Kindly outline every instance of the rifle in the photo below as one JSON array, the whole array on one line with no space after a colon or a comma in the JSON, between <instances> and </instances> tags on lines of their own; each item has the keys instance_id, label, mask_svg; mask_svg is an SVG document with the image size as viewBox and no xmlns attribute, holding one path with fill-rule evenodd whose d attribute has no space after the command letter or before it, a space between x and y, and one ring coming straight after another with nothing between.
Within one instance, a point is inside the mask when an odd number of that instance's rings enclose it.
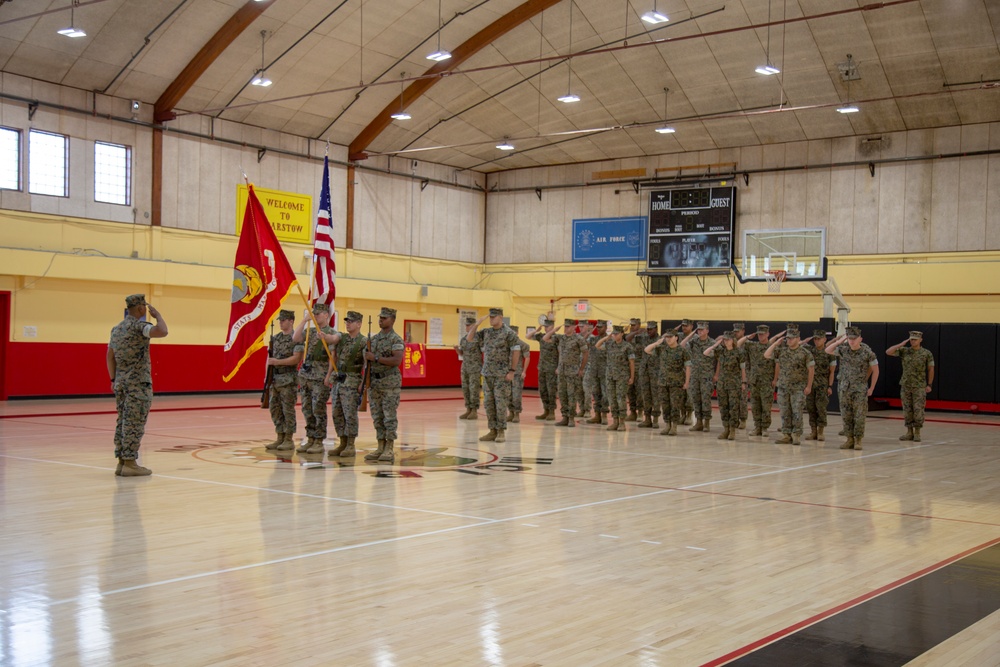
<instances>
[{"instance_id":1,"label":"rifle","mask_svg":"<svg viewBox=\"0 0 1000 667\"><path fill-rule=\"evenodd\" d=\"M371 381L371 375L368 361L366 360L364 367L364 380L361 386L361 393L359 397L359 412L364 412L368 411L369 392ZM366 346L367 351L371 353L371 329L372 319L369 315L368 328L368 336Z\"/></svg>"},{"instance_id":2,"label":"rifle","mask_svg":"<svg viewBox=\"0 0 1000 667\"><path fill-rule=\"evenodd\" d=\"M270 389L273 383L274 367L266 364L266 370L264 386L261 394L260 405L261 409L269 409L270 401ZM272 320L271 325L271 335L268 347L268 358L271 358L271 348L273 345L273 332L274 324Z\"/></svg>"}]
</instances>

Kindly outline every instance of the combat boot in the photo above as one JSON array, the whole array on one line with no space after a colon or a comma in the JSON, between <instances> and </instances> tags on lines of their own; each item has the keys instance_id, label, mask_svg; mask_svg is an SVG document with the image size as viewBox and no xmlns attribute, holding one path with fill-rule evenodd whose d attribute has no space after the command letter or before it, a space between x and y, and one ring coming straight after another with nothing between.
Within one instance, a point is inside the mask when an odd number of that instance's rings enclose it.
<instances>
[{"instance_id":1,"label":"combat boot","mask_svg":"<svg viewBox=\"0 0 1000 667\"><path fill-rule=\"evenodd\" d=\"M488 433L480 437L478 441L490 442L495 441L498 434L497 429L490 429Z\"/></svg>"},{"instance_id":2,"label":"combat boot","mask_svg":"<svg viewBox=\"0 0 1000 667\"><path fill-rule=\"evenodd\" d=\"M920 442L921 440L921 434L920 436L921 427L914 427L913 430L913 436L912 440L915 442Z\"/></svg>"},{"instance_id":3,"label":"combat boot","mask_svg":"<svg viewBox=\"0 0 1000 667\"><path fill-rule=\"evenodd\" d=\"M791 444L794 445L799 446L801 445L800 436L799 434L792 434L791 439Z\"/></svg>"},{"instance_id":4,"label":"combat boot","mask_svg":"<svg viewBox=\"0 0 1000 667\"><path fill-rule=\"evenodd\" d=\"M500 443L505 442L505 429L497 429L497 433L494 441Z\"/></svg>"},{"instance_id":5,"label":"combat boot","mask_svg":"<svg viewBox=\"0 0 1000 667\"><path fill-rule=\"evenodd\" d=\"M550 412L547 408L546 408L542 414L535 417L536 420L543 421L547 419Z\"/></svg>"},{"instance_id":6,"label":"combat boot","mask_svg":"<svg viewBox=\"0 0 1000 667\"><path fill-rule=\"evenodd\" d=\"M595 413L590 419L586 420L586 423L591 424L602 424L602 418L600 413Z\"/></svg>"},{"instance_id":7,"label":"combat boot","mask_svg":"<svg viewBox=\"0 0 1000 667\"><path fill-rule=\"evenodd\" d=\"M280 432L276 434L276 439L272 442L268 443L265 448L268 450L276 450L281 443L283 442L284 438L284 434Z\"/></svg>"},{"instance_id":8,"label":"combat boot","mask_svg":"<svg viewBox=\"0 0 1000 667\"><path fill-rule=\"evenodd\" d=\"M710 430L710 426L711 418L709 417L710 418L705 418L703 421L703 431L705 432L709 432Z\"/></svg>"},{"instance_id":9,"label":"combat boot","mask_svg":"<svg viewBox=\"0 0 1000 667\"><path fill-rule=\"evenodd\" d=\"M842 428L838 433L839 436L845 436L846 434L846 429L844 428Z\"/></svg>"},{"instance_id":10,"label":"combat boot","mask_svg":"<svg viewBox=\"0 0 1000 667\"><path fill-rule=\"evenodd\" d=\"M276 448L277 451L291 451L295 449L295 445L291 434L285 434L282 441ZM320 444L322 444L322 439L319 439Z\"/></svg>"},{"instance_id":11,"label":"combat boot","mask_svg":"<svg viewBox=\"0 0 1000 667\"><path fill-rule=\"evenodd\" d=\"M746 429L746 420L741 419L739 423L737 428L741 430Z\"/></svg>"},{"instance_id":12,"label":"combat boot","mask_svg":"<svg viewBox=\"0 0 1000 667\"><path fill-rule=\"evenodd\" d=\"M118 476L122 476L122 472L124 464L124 460L123 459L119 457L118 459L117 466L115 471L115 475Z\"/></svg>"},{"instance_id":13,"label":"combat boot","mask_svg":"<svg viewBox=\"0 0 1000 667\"><path fill-rule=\"evenodd\" d=\"M624 419L623 421L628 422L633 422L637 421L637 414L635 410L631 410L628 414Z\"/></svg>"},{"instance_id":14,"label":"combat boot","mask_svg":"<svg viewBox=\"0 0 1000 667\"><path fill-rule=\"evenodd\" d=\"M855 441L853 436L848 436L846 441L840 445L840 449L853 449L855 446Z\"/></svg>"},{"instance_id":15,"label":"combat boot","mask_svg":"<svg viewBox=\"0 0 1000 667\"><path fill-rule=\"evenodd\" d=\"M652 422L649 413L646 413L646 415L642 422L637 424L638 428L652 428Z\"/></svg>"},{"instance_id":16,"label":"combat boot","mask_svg":"<svg viewBox=\"0 0 1000 667\"><path fill-rule=\"evenodd\" d=\"M608 423L608 414L602 412L600 415L600 421L599 423L603 425L607 425Z\"/></svg>"},{"instance_id":17,"label":"combat boot","mask_svg":"<svg viewBox=\"0 0 1000 667\"><path fill-rule=\"evenodd\" d=\"M761 436L762 434L761 428L757 425L750 434L752 436Z\"/></svg>"},{"instance_id":18,"label":"combat boot","mask_svg":"<svg viewBox=\"0 0 1000 667\"><path fill-rule=\"evenodd\" d=\"M584 409L579 415L580 420L581 419L588 419L590 416L590 412L589 407L588 409Z\"/></svg>"},{"instance_id":19,"label":"combat boot","mask_svg":"<svg viewBox=\"0 0 1000 667\"><path fill-rule=\"evenodd\" d=\"M122 470L120 476L124 477L141 476L148 476L152 474L152 470L138 465L135 459L124 459L122 463Z\"/></svg>"},{"instance_id":20,"label":"combat boot","mask_svg":"<svg viewBox=\"0 0 1000 667\"><path fill-rule=\"evenodd\" d=\"M664 422L664 428L660 431L659 432L660 435L665 435L663 436L669 435L669 432L671 427L671 423L669 422Z\"/></svg>"},{"instance_id":21,"label":"combat boot","mask_svg":"<svg viewBox=\"0 0 1000 667\"><path fill-rule=\"evenodd\" d=\"M300 444L295 451L298 453L307 453L308 449L312 447L313 443L313 438L308 438Z\"/></svg>"},{"instance_id":22,"label":"combat boot","mask_svg":"<svg viewBox=\"0 0 1000 667\"><path fill-rule=\"evenodd\" d=\"M704 430L703 422L701 418L698 418L694 426L692 426L689 430L693 432L699 432Z\"/></svg>"},{"instance_id":23,"label":"combat boot","mask_svg":"<svg viewBox=\"0 0 1000 667\"><path fill-rule=\"evenodd\" d=\"M906 434L899 437L899 441L910 441L914 440L914 429L908 426L906 429Z\"/></svg>"},{"instance_id":24,"label":"combat boot","mask_svg":"<svg viewBox=\"0 0 1000 667\"><path fill-rule=\"evenodd\" d=\"M556 417L556 410L554 407L552 410L547 413L546 421L555 421Z\"/></svg>"},{"instance_id":25,"label":"combat boot","mask_svg":"<svg viewBox=\"0 0 1000 667\"><path fill-rule=\"evenodd\" d=\"M619 417L613 417L612 423L608 426L607 431L617 431L620 423Z\"/></svg>"},{"instance_id":26,"label":"combat boot","mask_svg":"<svg viewBox=\"0 0 1000 667\"><path fill-rule=\"evenodd\" d=\"M474 409L470 409L468 416L465 418L468 420L478 420L478 413L477 409L473 408Z\"/></svg>"},{"instance_id":27,"label":"combat boot","mask_svg":"<svg viewBox=\"0 0 1000 667\"><path fill-rule=\"evenodd\" d=\"M651 424L651 428L659 428L659 424L658 422L659 418L659 414L654 414L652 415Z\"/></svg>"},{"instance_id":28,"label":"combat boot","mask_svg":"<svg viewBox=\"0 0 1000 667\"><path fill-rule=\"evenodd\" d=\"M667 435L672 436L676 436L677 434L677 423L671 422L669 431Z\"/></svg>"},{"instance_id":29,"label":"combat boot","mask_svg":"<svg viewBox=\"0 0 1000 667\"><path fill-rule=\"evenodd\" d=\"M854 439L854 449L859 451L862 450L862 438L859 437Z\"/></svg>"},{"instance_id":30,"label":"combat boot","mask_svg":"<svg viewBox=\"0 0 1000 667\"><path fill-rule=\"evenodd\" d=\"M378 460L384 450L386 441L379 438L378 443L378 448L375 450L365 455L364 459L367 461L374 461Z\"/></svg>"},{"instance_id":31,"label":"combat boot","mask_svg":"<svg viewBox=\"0 0 1000 667\"><path fill-rule=\"evenodd\" d=\"M618 423L617 430L620 431L625 431L627 430L626 425L624 421Z\"/></svg>"},{"instance_id":32,"label":"combat boot","mask_svg":"<svg viewBox=\"0 0 1000 667\"><path fill-rule=\"evenodd\" d=\"M568 426L570 423L570 419L568 416L564 416L561 420L555 423L555 426Z\"/></svg>"},{"instance_id":33,"label":"combat boot","mask_svg":"<svg viewBox=\"0 0 1000 667\"><path fill-rule=\"evenodd\" d=\"M693 415L692 411L687 411L684 415L683 421L683 425L691 425L692 423L692 415Z\"/></svg>"},{"instance_id":34,"label":"combat boot","mask_svg":"<svg viewBox=\"0 0 1000 667\"><path fill-rule=\"evenodd\" d=\"M817 429L817 438L815 438L819 441L825 441L825 437L824 432L825 427L823 426L818 426Z\"/></svg>"},{"instance_id":35,"label":"combat boot","mask_svg":"<svg viewBox=\"0 0 1000 667\"><path fill-rule=\"evenodd\" d=\"M520 423L520 412L515 412L514 411L513 416L509 421L513 423Z\"/></svg>"},{"instance_id":36,"label":"combat boot","mask_svg":"<svg viewBox=\"0 0 1000 667\"><path fill-rule=\"evenodd\" d=\"M816 426L812 426L809 434L804 438L807 440L818 440L818 431Z\"/></svg>"},{"instance_id":37,"label":"combat boot","mask_svg":"<svg viewBox=\"0 0 1000 667\"><path fill-rule=\"evenodd\" d=\"M324 438L317 438L313 440L312 445L306 451L307 454L322 454L324 451Z\"/></svg>"},{"instance_id":38,"label":"combat boot","mask_svg":"<svg viewBox=\"0 0 1000 667\"><path fill-rule=\"evenodd\" d=\"M347 440L346 447L341 451L339 455L341 458L348 457L352 458L356 456L355 441L355 437L348 437Z\"/></svg>"},{"instance_id":39,"label":"combat boot","mask_svg":"<svg viewBox=\"0 0 1000 667\"><path fill-rule=\"evenodd\" d=\"M379 463L388 462L394 462L393 440L386 440L384 447L378 458Z\"/></svg>"},{"instance_id":40,"label":"combat boot","mask_svg":"<svg viewBox=\"0 0 1000 667\"><path fill-rule=\"evenodd\" d=\"M514 415L514 414L513 410L509 410L506 419L507 422L513 421Z\"/></svg>"},{"instance_id":41,"label":"combat boot","mask_svg":"<svg viewBox=\"0 0 1000 667\"><path fill-rule=\"evenodd\" d=\"M729 438L730 431L730 427L726 426L725 425L724 429L717 438L717 439L722 440L728 440Z\"/></svg>"},{"instance_id":42,"label":"combat boot","mask_svg":"<svg viewBox=\"0 0 1000 667\"><path fill-rule=\"evenodd\" d=\"M781 438L775 440L775 444L792 444L793 440L790 434L783 434Z\"/></svg>"},{"instance_id":43,"label":"combat boot","mask_svg":"<svg viewBox=\"0 0 1000 667\"><path fill-rule=\"evenodd\" d=\"M734 428L730 430L729 435L729 440L734 441L736 438L736 428Z\"/></svg>"},{"instance_id":44,"label":"combat boot","mask_svg":"<svg viewBox=\"0 0 1000 667\"><path fill-rule=\"evenodd\" d=\"M462 420L467 419L469 413L469 409L467 408L465 412L461 414L458 418Z\"/></svg>"},{"instance_id":45,"label":"combat boot","mask_svg":"<svg viewBox=\"0 0 1000 667\"><path fill-rule=\"evenodd\" d=\"M346 449L348 440L348 436L340 436L339 439L339 445L335 448L329 451L328 455L330 458L339 457L344 450Z\"/></svg>"}]
</instances>

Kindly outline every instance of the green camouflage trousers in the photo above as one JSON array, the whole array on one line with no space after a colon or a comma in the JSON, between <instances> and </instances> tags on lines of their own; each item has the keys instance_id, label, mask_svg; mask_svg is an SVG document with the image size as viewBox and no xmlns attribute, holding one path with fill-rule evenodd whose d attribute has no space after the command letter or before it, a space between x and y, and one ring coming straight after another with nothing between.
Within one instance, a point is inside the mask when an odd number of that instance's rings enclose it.
<instances>
[{"instance_id":1,"label":"green camouflage trousers","mask_svg":"<svg viewBox=\"0 0 1000 667\"><path fill-rule=\"evenodd\" d=\"M276 433L294 435L297 427L295 406L297 398L295 384L291 383L280 387L272 385L270 389L270 414Z\"/></svg>"},{"instance_id":2,"label":"green camouflage trousers","mask_svg":"<svg viewBox=\"0 0 1000 667\"><path fill-rule=\"evenodd\" d=\"M332 397L332 405L331 412L337 435L341 437L357 437L359 432L358 413L358 405L359 392L357 386L348 386L349 383L339 383L334 386ZM354 384L359 384L356 380Z\"/></svg>"},{"instance_id":3,"label":"green camouflage trousers","mask_svg":"<svg viewBox=\"0 0 1000 667\"><path fill-rule=\"evenodd\" d=\"M637 389L638 377L632 385L627 385L627 402L629 411L634 412L641 410L641 406L638 402L638 393ZM636 369L636 374L638 374L638 369Z\"/></svg>"},{"instance_id":4,"label":"green camouflage trousers","mask_svg":"<svg viewBox=\"0 0 1000 667\"><path fill-rule=\"evenodd\" d=\"M556 404L558 396L558 381L555 373L555 369L547 370L539 368L538 379L540 396L544 409L554 413L556 410Z\"/></svg>"},{"instance_id":5,"label":"green camouflage trousers","mask_svg":"<svg viewBox=\"0 0 1000 667\"><path fill-rule=\"evenodd\" d=\"M396 441L398 435L397 431L398 423L397 413L401 394L401 377L397 374L386 378L372 378L369 393L369 406L376 434L378 440Z\"/></svg>"},{"instance_id":6,"label":"green camouflage trousers","mask_svg":"<svg viewBox=\"0 0 1000 667\"><path fill-rule=\"evenodd\" d=\"M654 416L659 416L661 403L659 379L657 375L647 369L640 372L638 378L639 387L637 391L639 403L644 411Z\"/></svg>"},{"instance_id":7,"label":"green camouflage trousers","mask_svg":"<svg viewBox=\"0 0 1000 667\"><path fill-rule=\"evenodd\" d=\"M817 390L815 382L813 390L806 398L806 410L809 416L809 423L811 427L826 427L827 423L827 412L829 401L829 394L827 393L825 384Z\"/></svg>"},{"instance_id":8,"label":"green camouflage trousers","mask_svg":"<svg viewBox=\"0 0 1000 667\"><path fill-rule=\"evenodd\" d=\"M712 375L700 375L692 373L689 384L689 392L693 406L694 414L697 419L711 419L712 413L712 405L711 400L713 388Z\"/></svg>"},{"instance_id":9,"label":"green camouflage trousers","mask_svg":"<svg viewBox=\"0 0 1000 667\"><path fill-rule=\"evenodd\" d=\"M772 420L771 411L774 400L774 390L769 379L768 380L760 381L750 386L750 407L753 415L755 427L766 430L771 426Z\"/></svg>"},{"instance_id":10,"label":"green camouflage trousers","mask_svg":"<svg viewBox=\"0 0 1000 667\"><path fill-rule=\"evenodd\" d=\"M577 372L569 371L561 371L558 376L559 398L563 417L572 417L579 414L576 410L578 393L582 393L582 379L578 376Z\"/></svg>"},{"instance_id":11,"label":"green camouflage trousers","mask_svg":"<svg viewBox=\"0 0 1000 667\"><path fill-rule=\"evenodd\" d=\"M685 410L685 403L688 398L688 392L679 386L666 386L661 388L660 392L662 408L662 413L666 422L672 422L676 424L680 424L684 418Z\"/></svg>"},{"instance_id":12,"label":"green camouflage trousers","mask_svg":"<svg viewBox=\"0 0 1000 667\"><path fill-rule=\"evenodd\" d=\"M924 423L924 413L927 397L924 386L913 388L901 386L901 400L905 418L905 426L909 428L915 427L922 428Z\"/></svg>"},{"instance_id":13,"label":"green camouflage trousers","mask_svg":"<svg viewBox=\"0 0 1000 667\"><path fill-rule=\"evenodd\" d=\"M306 425L306 434L308 438L314 438L325 439L327 435L327 417L326 406L332 389L326 386L322 380L309 380L300 378L299 394L301 398L302 410Z\"/></svg>"},{"instance_id":14,"label":"green camouflage trousers","mask_svg":"<svg viewBox=\"0 0 1000 667\"><path fill-rule=\"evenodd\" d=\"M115 450L115 457L128 460L135 460L138 454L153 396L151 383L142 383L136 385L115 387L115 392L117 415L117 420L114 438Z\"/></svg>"},{"instance_id":15,"label":"green camouflage trousers","mask_svg":"<svg viewBox=\"0 0 1000 667\"><path fill-rule=\"evenodd\" d=\"M738 378L720 379L716 387L720 413L723 426L729 428L736 429L741 419L740 410L741 397L743 396L741 380Z\"/></svg>"},{"instance_id":16,"label":"green camouflage trousers","mask_svg":"<svg viewBox=\"0 0 1000 667\"><path fill-rule=\"evenodd\" d=\"M485 376L484 381L484 400L489 429L506 429L506 418L512 387L512 382L505 379L505 376Z\"/></svg>"},{"instance_id":17,"label":"green camouflage trousers","mask_svg":"<svg viewBox=\"0 0 1000 667\"><path fill-rule=\"evenodd\" d=\"M523 375L515 374L511 382L511 394L508 406L510 410L516 413L520 413L522 410L522 398L524 382L524 379Z\"/></svg>"},{"instance_id":18,"label":"green camouflage trousers","mask_svg":"<svg viewBox=\"0 0 1000 667\"><path fill-rule=\"evenodd\" d=\"M843 419L845 436L857 438L863 438L865 431L865 425L868 407L867 389L863 388L856 391L839 391L839 398L841 413Z\"/></svg>"},{"instance_id":19,"label":"green camouflage trousers","mask_svg":"<svg viewBox=\"0 0 1000 667\"><path fill-rule=\"evenodd\" d=\"M620 419L626 416L627 410L627 400L629 387L628 378L617 379L607 376L605 385L609 402L611 415L616 419Z\"/></svg>"},{"instance_id":20,"label":"green camouflage trousers","mask_svg":"<svg viewBox=\"0 0 1000 667\"><path fill-rule=\"evenodd\" d=\"M469 365L463 364L461 374L462 386L466 409L478 410L480 403L480 396L482 379L480 366Z\"/></svg>"},{"instance_id":21,"label":"green camouflage trousers","mask_svg":"<svg viewBox=\"0 0 1000 667\"><path fill-rule=\"evenodd\" d=\"M593 409L596 414L607 414L609 410L607 397L603 377L604 373L592 364L587 367L583 381L583 385L585 394L585 401L584 405Z\"/></svg>"},{"instance_id":22,"label":"green camouflage trousers","mask_svg":"<svg viewBox=\"0 0 1000 667\"><path fill-rule=\"evenodd\" d=\"M803 434L803 415L806 399L804 392L805 384L778 389L778 401L782 424L781 433L799 435Z\"/></svg>"},{"instance_id":23,"label":"green camouflage trousers","mask_svg":"<svg viewBox=\"0 0 1000 667\"><path fill-rule=\"evenodd\" d=\"M580 378L576 391L576 396L574 404L575 407L574 414L579 415L590 408L590 403L587 399L583 384L583 378Z\"/></svg>"}]
</instances>

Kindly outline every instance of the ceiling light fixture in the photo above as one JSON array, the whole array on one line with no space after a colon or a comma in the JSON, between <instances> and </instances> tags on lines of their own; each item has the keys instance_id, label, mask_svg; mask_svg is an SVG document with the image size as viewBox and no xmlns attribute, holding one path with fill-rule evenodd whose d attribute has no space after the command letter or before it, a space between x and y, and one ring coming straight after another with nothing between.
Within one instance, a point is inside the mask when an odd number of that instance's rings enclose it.
<instances>
[{"instance_id":1,"label":"ceiling light fixture","mask_svg":"<svg viewBox=\"0 0 1000 667\"><path fill-rule=\"evenodd\" d=\"M847 82L847 92L846 103L842 106L836 109L837 112L843 114L857 113L861 110L854 104L850 104L850 84L852 79L861 79L857 71L857 66L853 61L852 54L847 54L847 59L846 63L840 63L837 67L841 70L842 78Z\"/></svg>"},{"instance_id":2,"label":"ceiling light fixture","mask_svg":"<svg viewBox=\"0 0 1000 667\"><path fill-rule=\"evenodd\" d=\"M675 133L675 129L671 125L666 124L667 114L667 100L669 89L666 87L664 87L664 121L665 125L661 127L655 129L656 132L662 134L671 134Z\"/></svg>"},{"instance_id":3,"label":"ceiling light fixture","mask_svg":"<svg viewBox=\"0 0 1000 667\"><path fill-rule=\"evenodd\" d=\"M399 98L400 104L398 112L391 114L391 118L398 120L410 120L412 116L405 112L403 106L403 99L404 85L403 81L406 76L406 72L401 72L401 90Z\"/></svg>"},{"instance_id":4,"label":"ceiling light fixture","mask_svg":"<svg viewBox=\"0 0 1000 667\"><path fill-rule=\"evenodd\" d=\"M770 34L771 12L771 0L768 0L768 15L767 38L766 50L765 51L766 61L764 65L758 66L755 70L756 73L768 76L779 74L780 70L771 63L770 58Z\"/></svg>"},{"instance_id":5,"label":"ceiling light fixture","mask_svg":"<svg viewBox=\"0 0 1000 667\"><path fill-rule=\"evenodd\" d=\"M442 13L442 0L439 0L438 24L437 37L437 50L434 52L426 56L426 59L438 62L440 62L451 58L452 56L450 52L441 49Z\"/></svg>"},{"instance_id":6,"label":"ceiling light fixture","mask_svg":"<svg viewBox=\"0 0 1000 667\"><path fill-rule=\"evenodd\" d=\"M251 85L261 87L267 87L271 86L273 82L267 77L264 61L265 57L264 52L264 44L266 39L267 31L262 29L260 33L262 41L261 56L261 67L255 74L255 78L251 81Z\"/></svg>"},{"instance_id":7,"label":"ceiling light fixture","mask_svg":"<svg viewBox=\"0 0 1000 667\"><path fill-rule=\"evenodd\" d=\"M79 0L72 0L71 7L71 18L70 27L65 28L57 31L58 34L73 38L86 37L86 32L75 27L75 7L79 4Z\"/></svg>"},{"instance_id":8,"label":"ceiling light fixture","mask_svg":"<svg viewBox=\"0 0 1000 667\"><path fill-rule=\"evenodd\" d=\"M661 23L668 22L669 18L665 15L657 11L657 5L656 0L654 0L653 10L642 15L641 20L649 24L654 25Z\"/></svg>"},{"instance_id":9,"label":"ceiling light fixture","mask_svg":"<svg viewBox=\"0 0 1000 667\"><path fill-rule=\"evenodd\" d=\"M581 98L577 95L571 92L571 84L572 68L571 57L567 56L568 73L567 80L567 92L564 96L558 97L558 101L565 103L572 103L579 102ZM572 36L573 22L573 0L569 4L569 50L572 54L573 40Z\"/></svg>"},{"instance_id":10,"label":"ceiling light fixture","mask_svg":"<svg viewBox=\"0 0 1000 667\"><path fill-rule=\"evenodd\" d=\"M496 145L497 149L505 151L510 151L515 150L515 146L509 142L509 137L505 136L503 142Z\"/></svg>"}]
</instances>

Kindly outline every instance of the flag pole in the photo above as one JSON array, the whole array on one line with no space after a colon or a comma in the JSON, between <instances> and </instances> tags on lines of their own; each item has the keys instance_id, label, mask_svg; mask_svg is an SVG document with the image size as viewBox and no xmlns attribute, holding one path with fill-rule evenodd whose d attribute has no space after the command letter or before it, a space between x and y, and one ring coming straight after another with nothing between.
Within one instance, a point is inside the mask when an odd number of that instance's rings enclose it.
<instances>
[{"instance_id":1,"label":"flag pole","mask_svg":"<svg viewBox=\"0 0 1000 667\"><path fill-rule=\"evenodd\" d=\"M320 328L311 307L308 299L301 289L301 287L296 280L296 287L306 307L306 310L312 322L316 327L319 334ZM319 339L329 358L332 364L335 360L335 359L328 346L327 342L323 336L319 336ZM308 349L308 328L306 331L306 349Z\"/></svg>"}]
</instances>

